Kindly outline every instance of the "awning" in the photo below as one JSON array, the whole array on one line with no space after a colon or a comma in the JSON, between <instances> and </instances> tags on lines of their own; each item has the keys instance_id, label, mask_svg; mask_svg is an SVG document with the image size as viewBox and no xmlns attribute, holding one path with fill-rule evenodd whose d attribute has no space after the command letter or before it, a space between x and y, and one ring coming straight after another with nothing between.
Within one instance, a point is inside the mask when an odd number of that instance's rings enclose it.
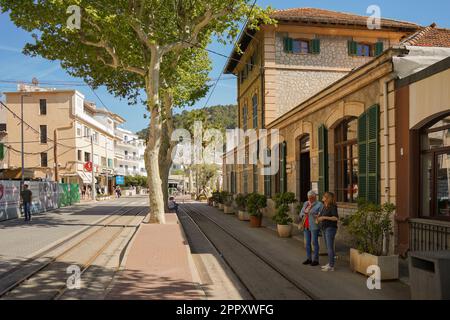
<instances>
[{"instance_id":1,"label":"awning","mask_svg":"<svg viewBox=\"0 0 450 320\"><path fill-rule=\"evenodd\" d=\"M92 173L88 172L78 171L78 176L82 179L83 183L87 184L91 184L92 182ZM95 179L95 183L97 183L97 179Z\"/></svg>"}]
</instances>

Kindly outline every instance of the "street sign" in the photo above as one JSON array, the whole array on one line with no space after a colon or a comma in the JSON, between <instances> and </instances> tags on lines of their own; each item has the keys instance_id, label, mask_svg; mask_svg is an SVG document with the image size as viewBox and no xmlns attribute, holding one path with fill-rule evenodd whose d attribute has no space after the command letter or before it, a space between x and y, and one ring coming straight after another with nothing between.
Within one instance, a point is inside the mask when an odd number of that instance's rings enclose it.
<instances>
[{"instance_id":1,"label":"street sign","mask_svg":"<svg viewBox=\"0 0 450 320\"><path fill-rule=\"evenodd\" d=\"M116 184L119 185L123 185L125 184L124 177L125 176L116 176Z\"/></svg>"}]
</instances>

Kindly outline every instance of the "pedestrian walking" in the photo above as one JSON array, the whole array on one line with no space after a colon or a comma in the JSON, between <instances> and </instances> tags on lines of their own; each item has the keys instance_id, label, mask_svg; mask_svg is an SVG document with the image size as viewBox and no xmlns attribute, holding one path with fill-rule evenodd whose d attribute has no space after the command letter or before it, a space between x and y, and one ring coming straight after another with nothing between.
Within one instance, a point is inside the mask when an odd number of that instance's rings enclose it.
<instances>
[{"instance_id":1,"label":"pedestrian walking","mask_svg":"<svg viewBox=\"0 0 450 320\"><path fill-rule=\"evenodd\" d=\"M306 242L306 248L307 258L302 264L307 265L315 266L319 265L319 241L318 239L320 230L319 226L316 221L317 218L323 207L323 204L319 201L317 201L317 194L312 190L308 192L308 201L305 202L301 210L300 214L301 222L305 236ZM314 249L314 255L312 255L312 250L311 246L313 243Z\"/></svg>"},{"instance_id":2,"label":"pedestrian walking","mask_svg":"<svg viewBox=\"0 0 450 320\"><path fill-rule=\"evenodd\" d=\"M21 195L23 206L25 218L25 221L31 221L31 208L32 196L32 192L27 184L24 184L23 187L23 191L22 189Z\"/></svg>"},{"instance_id":3,"label":"pedestrian walking","mask_svg":"<svg viewBox=\"0 0 450 320\"><path fill-rule=\"evenodd\" d=\"M81 191L82 199L84 200L86 196L86 187L84 184Z\"/></svg>"},{"instance_id":4,"label":"pedestrian walking","mask_svg":"<svg viewBox=\"0 0 450 320\"><path fill-rule=\"evenodd\" d=\"M323 197L323 201L324 205L321 211L317 220L321 225L324 235L327 248L328 258L328 264L322 267L322 271L334 271L335 261L335 238L337 231L338 226L337 225L339 219L337 207L334 194L330 192L326 192Z\"/></svg>"}]
</instances>

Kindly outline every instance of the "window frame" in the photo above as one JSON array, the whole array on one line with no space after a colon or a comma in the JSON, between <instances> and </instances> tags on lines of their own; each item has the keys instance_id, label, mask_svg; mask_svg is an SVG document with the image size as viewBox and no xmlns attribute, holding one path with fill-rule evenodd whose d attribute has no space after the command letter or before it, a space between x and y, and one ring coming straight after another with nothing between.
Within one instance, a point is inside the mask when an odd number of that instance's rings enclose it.
<instances>
[{"instance_id":1,"label":"window frame","mask_svg":"<svg viewBox=\"0 0 450 320\"><path fill-rule=\"evenodd\" d=\"M39 115L47 115L47 99L39 99ZM44 108L44 112L42 112L43 110L43 106ZM43 103L44 101L44 105Z\"/></svg>"},{"instance_id":2,"label":"window frame","mask_svg":"<svg viewBox=\"0 0 450 320\"><path fill-rule=\"evenodd\" d=\"M357 203L358 199L354 197L355 192L352 187L349 191L349 188L344 185L347 177L350 186L355 185L355 181L359 191L359 181L358 177L359 171L359 165L358 167L358 171L355 176L356 182L354 179L353 172L354 160L359 161L359 155L358 148L354 154L353 146L357 146L359 149L358 142L358 137L348 140L347 132L349 123L355 121L358 125L358 118L354 117L350 117L341 121L334 129L334 163L335 173L334 171L336 201L340 203ZM342 156L341 160L338 157L338 151ZM345 164L349 166L346 170ZM338 176L340 172L342 176ZM347 198L349 194L351 198ZM357 195L360 192L356 192Z\"/></svg>"},{"instance_id":3,"label":"window frame","mask_svg":"<svg viewBox=\"0 0 450 320\"><path fill-rule=\"evenodd\" d=\"M311 40L307 39L299 38L293 38L292 41L292 54L303 55L310 54L311 52ZM294 49L294 44L295 42L299 42L300 44L300 52L295 52ZM307 45L307 50L306 52L302 52L301 49L302 48L301 44L304 43Z\"/></svg>"},{"instance_id":4,"label":"window frame","mask_svg":"<svg viewBox=\"0 0 450 320\"><path fill-rule=\"evenodd\" d=\"M46 152L41 152L40 155L40 161L41 167L48 167L48 153Z\"/></svg>"},{"instance_id":5,"label":"window frame","mask_svg":"<svg viewBox=\"0 0 450 320\"><path fill-rule=\"evenodd\" d=\"M252 97L252 123L253 129L257 129L258 127L258 95L255 93ZM256 100L256 104L255 102Z\"/></svg>"},{"instance_id":6,"label":"window frame","mask_svg":"<svg viewBox=\"0 0 450 320\"><path fill-rule=\"evenodd\" d=\"M39 130L39 135L40 143L43 144L47 144L48 142L48 130L47 125L40 125ZM45 137L43 134L44 130L45 132ZM45 129L45 130L42 129L46 128Z\"/></svg>"},{"instance_id":7,"label":"window frame","mask_svg":"<svg viewBox=\"0 0 450 320\"><path fill-rule=\"evenodd\" d=\"M422 195L419 198L419 209L418 216L423 219L442 221L450 221L450 216L439 216L437 210L437 194L436 189L437 183L438 157L441 155L450 153L450 146L446 146L442 147L425 150L422 150L422 137L430 133L442 131L446 130L450 130L450 124L449 124L434 128L430 128L432 127L441 120L450 116L450 114L447 114L432 123L429 124L419 132L419 149L420 159L419 163L420 183L419 194L423 195L425 191L422 187L426 184L423 180L423 170L424 170L422 158L426 155L431 155L431 181L430 190L427 191L432 195L429 207L429 216L422 215L423 210L422 209L424 204Z\"/></svg>"}]
</instances>

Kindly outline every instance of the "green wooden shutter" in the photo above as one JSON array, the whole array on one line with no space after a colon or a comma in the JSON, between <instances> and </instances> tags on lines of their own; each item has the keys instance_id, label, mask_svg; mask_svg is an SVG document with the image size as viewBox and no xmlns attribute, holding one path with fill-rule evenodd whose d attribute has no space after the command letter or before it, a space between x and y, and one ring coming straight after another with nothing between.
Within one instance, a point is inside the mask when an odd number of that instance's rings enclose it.
<instances>
[{"instance_id":1,"label":"green wooden shutter","mask_svg":"<svg viewBox=\"0 0 450 320\"><path fill-rule=\"evenodd\" d=\"M379 105L374 105L367 110L364 114L359 117L358 122L358 139L359 161L358 186L359 186L359 197L369 202L377 204L380 203L380 178L379 174L380 170L380 162L379 125Z\"/></svg>"},{"instance_id":2,"label":"green wooden shutter","mask_svg":"<svg viewBox=\"0 0 450 320\"><path fill-rule=\"evenodd\" d=\"M384 43L382 42L377 42L375 45L375 56L378 56L382 54L384 50Z\"/></svg>"},{"instance_id":3,"label":"green wooden shutter","mask_svg":"<svg viewBox=\"0 0 450 320\"><path fill-rule=\"evenodd\" d=\"M367 134L367 149L368 153L367 162L367 200L376 204L380 203L380 190L379 185L380 179L379 174L380 158L379 135L379 105L374 105L367 110L367 128L368 126Z\"/></svg>"},{"instance_id":4,"label":"green wooden shutter","mask_svg":"<svg viewBox=\"0 0 450 320\"><path fill-rule=\"evenodd\" d=\"M348 42L348 54L351 55L356 55L357 53L357 42L350 40Z\"/></svg>"},{"instance_id":5,"label":"green wooden shutter","mask_svg":"<svg viewBox=\"0 0 450 320\"><path fill-rule=\"evenodd\" d=\"M310 41L310 52L314 54L319 54L320 52L320 39L314 39Z\"/></svg>"},{"instance_id":6,"label":"green wooden shutter","mask_svg":"<svg viewBox=\"0 0 450 320\"><path fill-rule=\"evenodd\" d=\"M292 51L292 42L290 38L289 37L285 37L284 40L284 52L289 53Z\"/></svg>"},{"instance_id":7,"label":"green wooden shutter","mask_svg":"<svg viewBox=\"0 0 450 320\"><path fill-rule=\"evenodd\" d=\"M281 171L279 177L280 175L280 189L281 193L283 193L287 192L287 173L286 169L287 157L287 145L284 141L281 145L281 150L280 169Z\"/></svg>"},{"instance_id":8,"label":"green wooden shutter","mask_svg":"<svg viewBox=\"0 0 450 320\"><path fill-rule=\"evenodd\" d=\"M358 165L359 163L358 172L358 197L362 199L367 200L367 114L363 113L358 120Z\"/></svg>"},{"instance_id":9,"label":"green wooden shutter","mask_svg":"<svg viewBox=\"0 0 450 320\"><path fill-rule=\"evenodd\" d=\"M327 128L323 125L321 125L318 130L319 150L319 179L318 184L319 190L319 197L321 198L326 191L328 191L328 140L328 132Z\"/></svg>"},{"instance_id":10,"label":"green wooden shutter","mask_svg":"<svg viewBox=\"0 0 450 320\"><path fill-rule=\"evenodd\" d=\"M0 143L0 161L4 160L5 153L4 150L4 144L2 143Z\"/></svg>"}]
</instances>

